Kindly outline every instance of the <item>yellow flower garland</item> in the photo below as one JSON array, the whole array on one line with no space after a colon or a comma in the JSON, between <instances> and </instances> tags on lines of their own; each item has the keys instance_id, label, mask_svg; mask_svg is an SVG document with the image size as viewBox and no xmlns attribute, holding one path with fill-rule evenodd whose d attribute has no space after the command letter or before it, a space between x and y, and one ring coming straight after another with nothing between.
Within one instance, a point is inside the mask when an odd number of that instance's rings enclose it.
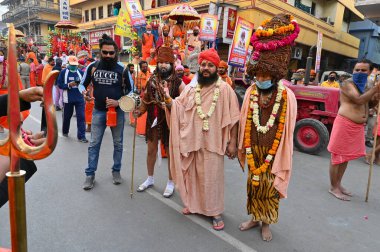
<instances>
[{"instance_id":1,"label":"yellow flower garland","mask_svg":"<svg viewBox=\"0 0 380 252\"><path fill-rule=\"evenodd\" d=\"M269 150L264 163L257 168L255 165L252 149L251 140L251 131L253 115L253 106L250 106L247 117L244 136L244 146L246 150L246 156L249 169L252 173L252 182L251 180L253 186L259 186L260 177L259 175L266 172L274 157L277 152L278 147L281 139L284 128L286 113L287 105L286 100L287 102L287 96L286 91L284 88L282 92L282 97L284 101L282 109L279 120L279 124L276 133L271 149ZM256 87L254 86L251 92L251 103L257 103L257 99L255 99Z\"/></svg>"}]
</instances>

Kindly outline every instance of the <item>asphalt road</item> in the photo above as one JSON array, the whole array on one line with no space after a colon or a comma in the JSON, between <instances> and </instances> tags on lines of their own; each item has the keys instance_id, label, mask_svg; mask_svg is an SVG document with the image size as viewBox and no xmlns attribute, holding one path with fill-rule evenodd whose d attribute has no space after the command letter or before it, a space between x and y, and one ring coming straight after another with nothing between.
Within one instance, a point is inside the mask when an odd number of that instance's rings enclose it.
<instances>
[{"instance_id":1,"label":"asphalt road","mask_svg":"<svg viewBox=\"0 0 380 252\"><path fill-rule=\"evenodd\" d=\"M238 230L238 224L248 219L245 208L245 196L246 173L242 172L237 162L226 159L225 166L225 230L220 232L212 231L210 219L199 216L185 216L181 214L182 204L178 194L169 199L163 198L161 194L165 188L167 177L166 159L161 166L156 168L155 187L143 193L134 192L134 198L130 199L132 141L133 129L126 123L125 130L122 176L126 180L123 184L116 186L112 184L111 170L112 162L112 139L110 131L106 131L103 142L95 186L92 191L83 191L82 186L85 177L84 172L87 162L87 145L76 140L76 118L73 118L69 138L59 137L57 148L51 156L41 161L37 161L38 171L26 185L27 203L28 243L29 251L49 252L84 251L270 251L276 252L317 251L380 251L379 227L380 223L380 173L378 165L374 167L373 177L369 203L364 202L369 167L361 159L350 163L343 182L354 194L351 202L344 202L336 199L328 193L329 181L328 171L329 155L326 151L318 156L307 155L296 151L294 155L293 173L287 200L281 200L279 223L272 226L273 238L272 242L268 243L261 240L259 228L243 232ZM146 178L146 146L143 138L137 138L135 187ZM0 247L10 247L10 237L8 204L0 209ZM32 114L26 122L24 128L36 131L39 127L40 108L34 103ZM57 112L58 125L61 129L61 112Z\"/></svg>"}]
</instances>

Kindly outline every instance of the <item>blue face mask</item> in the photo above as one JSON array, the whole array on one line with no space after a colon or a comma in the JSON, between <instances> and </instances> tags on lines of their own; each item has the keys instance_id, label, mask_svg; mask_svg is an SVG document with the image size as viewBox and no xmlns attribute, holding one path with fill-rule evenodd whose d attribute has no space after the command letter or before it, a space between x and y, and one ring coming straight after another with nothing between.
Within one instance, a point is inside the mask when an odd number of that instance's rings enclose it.
<instances>
[{"instance_id":1,"label":"blue face mask","mask_svg":"<svg viewBox=\"0 0 380 252\"><path fill-rule=\"evenodd\" d=\"M256 81L256 84L259 89L264 90L271 88L273 85L271 80L265 80L267 81L259 82L261 81Z\"/></svg>"},{"instance_id":2,"label":"blue face mask","mask_svg":"<svg viewBox=\"0 0 380 252\"><path fill-rule=\"evenodd\" d=\"M364 93L365 88L367 81L368 75L365 73L357 72L359 73L353 73L353 74L352 78L354 83L358 89L361 94Z\"/></svg>"}]
</instances>

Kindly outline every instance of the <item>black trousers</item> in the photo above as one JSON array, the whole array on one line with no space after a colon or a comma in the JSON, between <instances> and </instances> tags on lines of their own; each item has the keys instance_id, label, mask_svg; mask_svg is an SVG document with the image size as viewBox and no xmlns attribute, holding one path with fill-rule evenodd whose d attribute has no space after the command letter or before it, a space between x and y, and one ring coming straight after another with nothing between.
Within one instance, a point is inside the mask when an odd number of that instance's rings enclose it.
<instances>
[{"instance_id":1,"label":"black trousers","mask_svg":"<svg viewBox=\"0 0 380 252\"><path fill-rule=\"evenodd\" d=\"M26 171L26 173L25 178L27 182L37 170L37 168L34 162L34 161L27 160L23 159L20 159L20 169ZM0 208L6 203L8 202L8 178L6 177L0 184Z\"/></svg>"}]
</instances>

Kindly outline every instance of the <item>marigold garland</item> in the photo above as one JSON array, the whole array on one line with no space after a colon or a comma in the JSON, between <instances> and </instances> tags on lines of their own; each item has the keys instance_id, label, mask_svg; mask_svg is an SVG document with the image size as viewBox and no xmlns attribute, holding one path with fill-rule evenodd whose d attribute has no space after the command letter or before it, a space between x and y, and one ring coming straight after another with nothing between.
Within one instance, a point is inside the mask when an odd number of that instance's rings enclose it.
<instances>
[{"instance_id":1,"label":"marigold garland","mask_svg":"<svg viewBox=\"0 0 380 252\"><path fill-rule=\"evenodd\" d=\"M244 146L246 150L246 156L249 169L252 174L252 179L251 181L253 186L259 186L260 177L259 175L266 172L272 161L277 152L278 147L281 139L284 128L286 114L287 104L287 98L286 89L280 83L278 87L281 87L282 93L279 88L278 92L284 101L282 109L279 120L279 124L276 133L272 146L267 155L263 164L256 168L253 155L251 141L251 129L253 120L254 109L251 105L248 111L245 129L244 136ZM256 86L253 86L251 93L251 104L256 99L254 99L256 92L257 94ZM257 110L260 108L255 108Z\"/></svg>"}]
</instances>

